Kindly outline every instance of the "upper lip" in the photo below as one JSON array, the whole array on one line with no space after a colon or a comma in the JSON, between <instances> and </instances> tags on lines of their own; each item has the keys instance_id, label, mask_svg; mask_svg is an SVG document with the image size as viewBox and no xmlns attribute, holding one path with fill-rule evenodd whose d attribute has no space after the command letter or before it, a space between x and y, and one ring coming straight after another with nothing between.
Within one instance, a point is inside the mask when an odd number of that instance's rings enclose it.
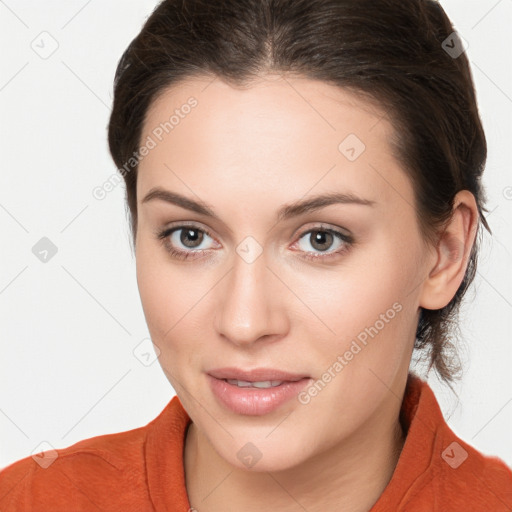
<instances>
[{"instance_id":1,"label":"upper lip","mask_svg":"<svg viewBox=\"0 0 512 512\"><path fill-rule=\"evenodd\" d=\"M307 374L291 373L276 369L268 368L257 368L249 370L246 370L234 367L225 367L211 370L206 373L218 379L233 379L250 382L273 381L297 381L309 377Z\"/></svg>"}]
</instances>

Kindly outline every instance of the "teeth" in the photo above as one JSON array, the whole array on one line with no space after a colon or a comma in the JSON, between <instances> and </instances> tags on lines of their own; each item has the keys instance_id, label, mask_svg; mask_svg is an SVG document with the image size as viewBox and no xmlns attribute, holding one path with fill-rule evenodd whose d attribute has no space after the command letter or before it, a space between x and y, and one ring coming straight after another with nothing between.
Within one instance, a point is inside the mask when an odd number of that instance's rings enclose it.
<instances>
[{"instance_id":1,"label":"teeth","mask_svg":"<svg viewBox=\"0 0 512 512\"><path fill-rule=\"evenodd\" d=\"M283 381L274 380L270 381L262 381L254 382L244 381L233 379L226 379L229 384L236 385L239 387L247 387L266 388L275 387L280 385Z\"/></svg>"}]
</instances>

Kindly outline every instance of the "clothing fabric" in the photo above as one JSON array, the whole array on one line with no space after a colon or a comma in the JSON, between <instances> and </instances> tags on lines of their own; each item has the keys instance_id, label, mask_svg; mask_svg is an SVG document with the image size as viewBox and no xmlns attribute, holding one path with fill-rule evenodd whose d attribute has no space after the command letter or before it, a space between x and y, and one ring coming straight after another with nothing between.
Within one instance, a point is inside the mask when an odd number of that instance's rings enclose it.
<instances>
[{"instance_id":1,"label":"clothing fabric","mask_svg":"<svg viewBox=\"0 0 512 512\"><path fill-rule=\"evenodd\" d=\"M77 511L131 511L186 512L191 509L186 490L183 460L184 444L187 428L191 420L176 395L158 416L145 426L124 432L98 436L83 440L66 448L19 460L0 471L0 512ZM435 396L428 384L413 373L409 373L400 415L400 420L406 434L406 440L390 482L369 512L512 512L512 470L499 458L482 454L454 434L445 421Z\"/></svg>"}]
</instances>

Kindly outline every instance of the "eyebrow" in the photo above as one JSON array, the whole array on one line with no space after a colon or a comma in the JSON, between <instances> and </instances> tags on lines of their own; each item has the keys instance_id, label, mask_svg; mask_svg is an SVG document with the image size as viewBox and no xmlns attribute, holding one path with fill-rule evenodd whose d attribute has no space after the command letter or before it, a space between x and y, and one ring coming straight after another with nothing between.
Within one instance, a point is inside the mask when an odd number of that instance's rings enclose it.
<instances>
[{"instance_id":1,"label":"eyebrow","mask_svg":"<svg viewBox=\"0 0 512 512\"><path fill-rule=\"evenodd\" d=\"M351 193L326 193L328 194L317 195L304 200L294 202L281 207L277 214L277 221L283 221L307 213L312 212L333 204L352 204L368 206L373 206L376 201L361 198ZM207 216L220 221L220 219L214 212L212 207L203 201L196 201L174 192L163 189L159 187L156 187L151 189L147 195L143 198L142 203L143 204L153 200L159 200L179 206L202 215Z\"/></svg>"}]
</instances>

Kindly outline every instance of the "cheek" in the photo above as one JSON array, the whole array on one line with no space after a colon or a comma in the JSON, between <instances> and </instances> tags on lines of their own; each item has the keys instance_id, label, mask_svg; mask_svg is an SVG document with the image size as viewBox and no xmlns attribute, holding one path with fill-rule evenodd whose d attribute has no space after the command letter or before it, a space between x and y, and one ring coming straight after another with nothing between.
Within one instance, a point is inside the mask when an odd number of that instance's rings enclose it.
<instances>
[{"instance_id":1,"label":"cheek","mask_svg":"<svg viewBox=\"0 0 512 512\"><path fill-rule=\"evenodd\" d=\"M136 252L136 270L138 287L142 305L147 324L153 340L162 350L177 326L181 317L185 314L184 305L188 302L186 298L187 290L180 281L178 272L173 272L172 267L166 259L163 250L154 243L141 237L138 241Z\"/></svg>"},{"instance_id":2,"label":"cheek","mask_svg":"<svg viewBox=\"0 0 512 512\"><path fill-rule=\"evenodd\" d=\"M163 328L164 312L166 308L167 300L171 296L170 291L165 282L165 273L162 272L162 267L158 260L143 239L138 241L136 253L136 271L138 288L144 313L150 330L157 328Z\"/></svg>"},{"instance_id":3,"label":"cheek","mask_svg":"<svg viewBox=\"0 0 512 512\"><path fill-rule=\"evenodd\" d=\"M345 328L354 334L354 328L364 329L367 324L373 323L397 302L403 303L406 298L410 300L414 281L419 272L412 261L403 257L402 249L388 241L377 241L353 254L335 273L321 276L314 280L315 286L311 286L311 275L307 276L309 281L301 284L307 289L308 304L313 304L329 321L333 330L339 335L346 335ZM411 255L414 249L410 249Z\"/></svg>"},{"instance_id":4,"label":"cheek","mask_svg":"<svg viewBox=\"0 0 512 512\"><path fill-rule=\"evenodd\" d=\"M310 344L310 350L316 352L311 359L314 365L318 381L317 390L311 389L311 401L304 408L322 416L322 434L326 439L335 437L342 431L349 432L364 422L379 406L384 400L392 399L392 395L398 393L397 379L407 370L414 341L416 304L414 294L410 293L409 282L415 279L410 275L416 273L413 262L397 258L397 246L380 244L374 249L379 256L367 254L336 277L337 283L331 282L322 294L316 291L318 297L324 295L324 308L319 310L322 318L336 334L324 337L324 343ZM315 339L314 333L309 332L308 339Z\"/></svg>"},{"instance_id":5,"label":"cheek","mask_svg":"<svg viewBox=\"0 0 512 512\"><path fill-rule=\"evenodd\" d=\"M331 338L332 342L322 346L321 360L326 368L335 361L338 355L345 356L347 373L355 372L356 367L364 366L367 373L370 366L377 369L388 368L390 373L396 370L408 353L413 343L416 317L416 294L412 293L417 286L420 272L415 263L414 255L417 248L409 243L407 256L403 248L389 233L374 240L351 258L343 268L329 279L317 281L318 287L310 288L308 293L310 297L316 297L316 309L324 322L334 333Z\"/></svg>"},{"instance_id":6,"label":"cheek","mask_svg":"<svg viewBox=\"0 0 512 512\"><path fill-rule=\"evenodd\" d=\"M190 367L191 361L200 354L203 349L198 347L206 340L204 320L202 317L201 300L206 300L204 278L191 279L190 271L179 265L171 263L163 250L150 241L141 239L136 251L136 269L138 288L146 321L152 340L160 350L159 360L163 367L174 373L174 369Z\"/></svg>"}]
</instances>

